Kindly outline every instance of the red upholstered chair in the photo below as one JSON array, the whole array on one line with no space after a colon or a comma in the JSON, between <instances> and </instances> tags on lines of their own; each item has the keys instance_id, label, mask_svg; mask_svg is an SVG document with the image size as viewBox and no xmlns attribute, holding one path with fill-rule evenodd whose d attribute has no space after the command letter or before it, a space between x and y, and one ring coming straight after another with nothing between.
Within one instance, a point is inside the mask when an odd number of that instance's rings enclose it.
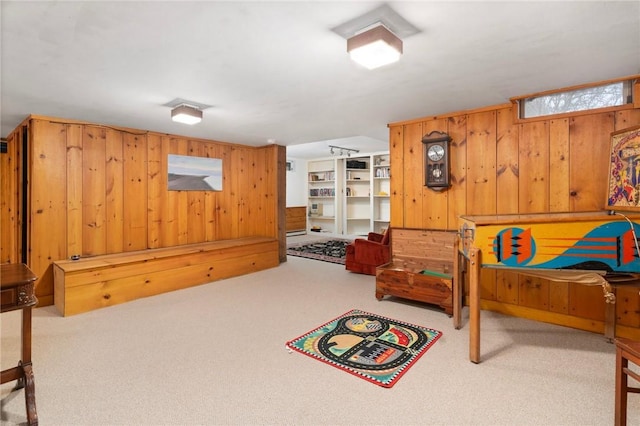
<instances>
[{"instance_id":1,"label":"red upholstered chair","mask_svg":"<svg viewBox=\"0 0 640 426\"><path fill-rule=\"evenodd\" d=\"M345 266L347 270L358 273L372 275L376 275L376 267L390 262L389 229L387 229L384 234L370 232L366 240L361 238L355 240L347 245Z\"/></svg>"}]
</instances>

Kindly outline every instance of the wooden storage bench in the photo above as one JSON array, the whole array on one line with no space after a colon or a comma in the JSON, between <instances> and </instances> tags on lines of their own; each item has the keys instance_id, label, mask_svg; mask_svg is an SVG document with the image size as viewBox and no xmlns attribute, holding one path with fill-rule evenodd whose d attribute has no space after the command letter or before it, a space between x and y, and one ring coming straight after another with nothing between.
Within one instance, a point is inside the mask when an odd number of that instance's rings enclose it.
<instances>
[{"instance_id":1,"label":"wooden storage bench","mask_svg":"<svg viewBox=\"0 0 640 426\"><path fill-rule=\"evenodd\" d=\"M279 265L278 239L265 237L247 237L242 238L120 253L81 258L77 260L54 261L54 304L64 317L141 298L274 267Z\"/></svg>"},{"instance_id":2,"label":"wooden storage bench","mask_svg":"<svg viewBox=\"0 0 640 426\"><path fill-rule=\"evenodd\" d=\"M391 262L376 268L376 298L380 301L386 294L407 299L438 305L449 315L454 315L454 257L457 253L456 243L457 237L456 233L448 231L394 228L390 229Z\"/></svg>"}]
</instances>

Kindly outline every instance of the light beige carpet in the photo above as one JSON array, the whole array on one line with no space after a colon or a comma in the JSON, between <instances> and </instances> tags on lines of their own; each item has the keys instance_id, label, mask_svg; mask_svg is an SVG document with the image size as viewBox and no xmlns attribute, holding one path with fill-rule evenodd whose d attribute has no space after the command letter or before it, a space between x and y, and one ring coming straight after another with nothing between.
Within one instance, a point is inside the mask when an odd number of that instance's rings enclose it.
<instances>
[{"instance_id":1,"label":"light beige carpet","mask_svg":"<svg viewBox=\"0 0 640 426\"><path fill-rule=\"evenodd\" d=\"M35 309L33 346L37 409L41 425L384 425L612 425L614 413L614 347L600 335L486 312L482 312L482 364L468 362L468 326L464 309L464 329L454 330L451 319L435 307L393 299L375 300L375 277L346 272L343 265L292 257L278 268L140 300L63 319L53 306ZM444 331L441 339L391 390L380 387L286 349L285 341L353 308ZM2 369L18 360L19 314L2 314ZM25 421L23 392L8 394L12 385L4 384L2 388L2 424L13 425ZM630 395L629 424L640 424L640 395Z\"/></svg>"}]
</instances>

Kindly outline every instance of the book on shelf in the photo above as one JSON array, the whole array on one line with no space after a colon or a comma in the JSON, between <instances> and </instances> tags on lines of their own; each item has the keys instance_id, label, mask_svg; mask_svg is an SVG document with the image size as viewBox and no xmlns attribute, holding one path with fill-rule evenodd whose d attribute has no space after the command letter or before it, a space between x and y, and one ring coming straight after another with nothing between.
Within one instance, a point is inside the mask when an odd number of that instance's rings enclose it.
<instances>
[{"instance_id":1,"label":"book on shelf","mask_svg":"<svg viewBox=\"0 0 640 426\"><path fill-rule=\"evenodd\" d=\"M335 188L310 188L309 191L309 196L314 197L331 197L335 196Z\"/></svg>"}]
</instances>

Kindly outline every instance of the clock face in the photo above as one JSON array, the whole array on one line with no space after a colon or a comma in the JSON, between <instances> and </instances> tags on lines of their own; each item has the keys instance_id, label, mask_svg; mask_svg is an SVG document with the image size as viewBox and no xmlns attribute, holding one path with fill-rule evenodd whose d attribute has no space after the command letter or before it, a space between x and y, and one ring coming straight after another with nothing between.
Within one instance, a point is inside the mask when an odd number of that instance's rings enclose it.
<instances>
[{"instance_id":1,"label":"clock face","mask_svg":"<svg viewBox=\"0 0 640 426\"><path fill-rule=\"evenodd\" d=\"M442 159L444 155L444 148L440 145L435 144L437 145L431 145L428 149L427 154L430 160L433 161L438 161Z\"/></svg>"}]
</instances>

